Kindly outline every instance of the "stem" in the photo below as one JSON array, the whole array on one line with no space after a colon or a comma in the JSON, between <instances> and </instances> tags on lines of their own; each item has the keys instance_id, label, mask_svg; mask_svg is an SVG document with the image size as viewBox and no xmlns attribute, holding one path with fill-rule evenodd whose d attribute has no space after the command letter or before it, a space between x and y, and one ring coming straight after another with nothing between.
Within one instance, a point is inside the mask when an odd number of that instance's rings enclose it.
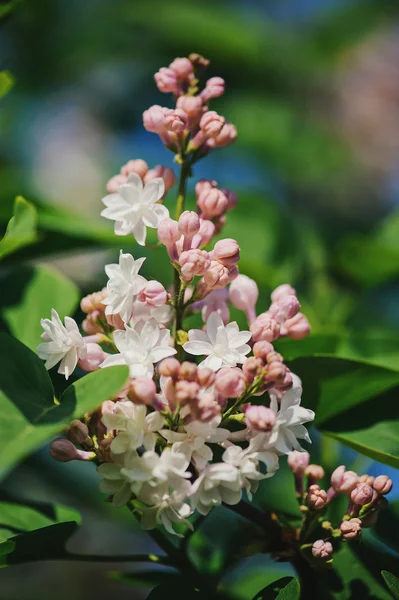
<instances>
[{"instance_id":1,"label":"stem","mask_svg":"<svg viewBox=\"0 0 399 600\"><path fill-rule=\"evenodd\" d=\"M179 181L178 188L178 193L176 207L176 220L178 220L184 209L186 194L186 186L188 178L190 175L190 164L185 157L183 161L181 168Z\"/></svg>"}]
</instances>

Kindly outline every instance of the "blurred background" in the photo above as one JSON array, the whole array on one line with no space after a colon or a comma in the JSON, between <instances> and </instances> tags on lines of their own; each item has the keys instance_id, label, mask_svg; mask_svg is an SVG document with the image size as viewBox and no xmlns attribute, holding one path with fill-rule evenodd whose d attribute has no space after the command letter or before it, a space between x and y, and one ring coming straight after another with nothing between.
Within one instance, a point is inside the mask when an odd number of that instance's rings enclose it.
<instances>
[{"instance_id":1,"label":"blurred background","mask_svg":"<svg viewBox=\"0 0 399 600\"><path fill-rule=\"evenodd\" d=\"M152 165L172 166L173 155L164 149L157 136L142 129L142 112L152 104L171 105L171 98L156 90L153 73L176 57L198 52L211 60L209 75L225 78L227 93L212 106L237 126L239 135L235 145L217 152L195 167L194 179L211 178L238 193L238 208L229 215L225 234L238 240L242 249L241 271L257 280L261 289L259 311L267 309L269 293L276 286L287 281L294 285L315 332L369 332L371 336L398 329L399 213L399 2L390 0L204 0L200 3L165 0L18 0L0 3L0 69L8 69L14 81L13 89L0 101L0 222L8 222L17 193L41 206L40 219L45 234L28 256L56 264L78 283L84 293L99 289L106 283L102 265L116 256L121 243L98 217L106 182L129 159L142 158ZM46 448L24 462L2 484L2 493L67 504L83 511L84 525L70 547L86 552L125 553L154 548L145 534L133 529L130 520L104 503L97 490L96 476L87 465L50 463ZM111 581L102 565L45 563L0 570L0 600L46 600L57 594L58 599L108 598L114 592L122 599L143 597L141 592L122 582ZM166 262L146 264L147 274L169 283ZM346 451L345 457L374 472L368 460ZM188 196L194 207L193 182ZM78 213L80 227L72 227Z\"/></svg>"}]
</instances>

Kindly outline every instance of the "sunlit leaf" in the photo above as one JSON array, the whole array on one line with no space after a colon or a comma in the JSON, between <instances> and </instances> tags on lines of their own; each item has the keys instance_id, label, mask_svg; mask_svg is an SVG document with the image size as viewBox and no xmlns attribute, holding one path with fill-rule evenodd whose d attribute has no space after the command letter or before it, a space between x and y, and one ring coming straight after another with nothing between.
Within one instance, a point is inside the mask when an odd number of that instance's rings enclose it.
<instances>
[{"instance_id":1,"label":"sunlit leaf","mask_svg":"<svg viewBox=\"0 0 399 600\"><path fill-rule=\"evenodd\" d=\"M0 240L0 259L8 255L23 247L31 244L37 240L37 213L35 207L20 196L15 199L13 214L8 224L6 232L2 240Z\"/></svg>"}]
</instances>

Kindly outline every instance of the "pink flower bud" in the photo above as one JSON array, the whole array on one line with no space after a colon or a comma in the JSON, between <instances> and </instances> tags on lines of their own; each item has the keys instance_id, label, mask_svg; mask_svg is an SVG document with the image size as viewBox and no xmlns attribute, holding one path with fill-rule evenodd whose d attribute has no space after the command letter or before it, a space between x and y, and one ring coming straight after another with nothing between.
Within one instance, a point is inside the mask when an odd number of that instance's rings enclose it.
<instances>
[{"instance_id":1,"label":"pink flower bud","mask_svg":"<svg viewBox=\"0 0 399 600\"><path fill-rule=\"evenodd\" d=\"M183 380L192 381L197 381L197 373L198 369L196 364L188 361L184 361L181 365L180 369L179 378L179 379Z\"/></svg>"},{"instance_id":2,"label":"pink flower bud","mask_svg":"<svg viewBox=\"0 0 399 600\"><path fill-rule=\"evenodd\" d=\"M353 503L358 505L363 506L371 502L373 495L373 489L368 485L364 483L360 483L352 490L351 495L351 499Z\"/></svg>"},{"instance_id":3,"label":"pink flower bud","mask_svg":"<svg viewBox=\"0 0 399 600\"><path fill-rule=\"evenodd\" d=\"M167 131L175 134L180 137L181 137L188 128L188 117L186 113L181 109L177 108L176 110L171 110L166 114L165 119L165 127Z\"/></svg>"},{"instance_id":4,"label":"pink flower bud","mask_svg":"<svg viewBox=\"0 0 399 600\"><path fill-rule=\"evenodd\" d=\"M82 445L88 443L92 444L89 436L89 431L87 425L79 420L75 418L70 424L67 430L67 434L68 438L73 444Z\"/></svg>"},{"instance_id":5,"label":"pink flower bud","mask_svg":"<svg viewBox=\"0 0 399 600\"><path fill-rule=\"evenodd\" d=\"M218 77L213 77L207 80L205 89L201 93L200 95L204 102L205 103L210 99L219 97L224 94L225 88L225 82L222 78Z\"/></svg>"},{"instance_id":6,"label":"pink flower bud","mask_svg":"<svg viewBox=\"0 0 399 600\"><path fill-rule=\"evenodd\" d=\"M276 417L274 412L270 408L260 405L247 405L244 410L245 414L245 422L247 427L252 430L263 432L268 432L272 430L276 422Z\"/></svg>"},{"instance_id":7,"label":"pink flower bud","mask_svg":"<svg viewBox=\"0 0 399 600\"><path fill-rule=\"evenodd\" d=\"M193 72L193 65L188 58L181 58L179 57L174 59L174 61L168 67L173 70L180 79L188 78Z\"/></svg>"},{"instance_id":8,"label":"pink flower bud","mask_svg":"<svg viewBox=\"0 0 399 600\"><path fill-rule=\"evenodd\" d=\"M105 287L103 290L90 294L82 299L80 305L81 309L84 313L88 314L94 311L99 311L97 310L103 311L105 310L105 306L102 301L107 297L107 291Z\"/></svg>"},{"instance_id":9,"label":"pink flower bud","mask_svg":"<svg viewBox=\"0 0 399 600\"><path fill-rule=\"evenodd\" d=\"M300 310L300 305L298 299L293 295L289 296L285 296L277 302L271 305L268 311L270 317L275 319L278 323L283 324L289 319L293 318Z\"/></svg>"},{"instance_id":10,"label":"pink flower bud","mask_svg":"<svg viewBox=\"0 0 399 600\"><path fill-rule=\"evenodd\" d=\"M295 475L304 475L305 470L309 463L310 457L309 453L307 452L291 451L288 456L288 464L290 468Z\"/></svg>"},{"instance_id":11,"label":"pink flower bud","mask_svg":"<svg viewBox=\"0 0 399 600\"><path fill-rule=\"evenodd\" d=\"M282 335L287 336L294 340L298 340L302 339L310 334L311 328L310 324L306 316L301 313L299 313L291 319L289 319L285 322L281 332Z\"/></svg>"},{"instance_id":12,"label":"pink flower bud","mask_svg":"<svg viewBox=\"0 0 399 600\"><path fill-rule=\"evenodd\" d=\"M311 464L306 467L305 474L308 479L308 484L312 485L324 478L324 469L320 466L315 464Z\"/></svg>"},{"instance_id":13,"label":"pink flower bud","mask_svg":"<svg viewBox=\"0 0 399 600\"><path fill-rule=\"evenodd\" d=\"M138 296L138 300L141 302L145 302L148 306L158 307L164 305L167 301L167 293L164 287L160 282L154 280L150 280L146 285L143 290L141 290Z\"/></svg>"},{"instance_id":14,"label":"pink flower bud","mask_svg":"<svg viewBox=\"0 0 399 600\"><path fill-rule=\"evenodd\" d=\"M258 357L264 360L266 360L269 353L274 352L274 350L273 346L270 342L264 341L259 341L254 344L253 349L253 353L255 357Z\"/></svg>"},{"instance_id":15,"label":"pink flower bud","mask_svg":"<svg viewBox=\"0 0 399 600\"><path fill-rule=\"evenodd\" d=\"M148 377L141 376L133 379L130 385L129 390L127 397L133 402L137 404L152 404L156 393L156 386L154 381Z\"/></svg>"},{"instance_id":16,"label":"pink flower bud","mask_svg":"<svg viewBox=\"0 0 399 600\"><path fill-rule=\"evenodd\" d=\"M59 438L54 440L50 445L50 454L53 458L59 462L68 462L74 460L80 460L87 461L92 460L96 455L92 452L88 452L77 449L71 441L63 438Z\"/></svg>"},{"instance_id":17,"label":"pink flower bud","mask_svg":"<svg viewBox=\"0 0 399 600\"><path fill-rule=\"evenodd\" d=\"M200 123L200 127L204 134L209 138L216 138L220 133L225 122L225 118L217 113L216 111L207 111L201 118Z\"/></svg>"},{"instance_id":18,"label":"pink flower bud","mask_svg":"<svg viewBox=\"0 0 399 600\"><path fill-rule=\"evenodd\" d=\"M356 473L352 471L346 471L346 468L343 464L335 469L331 476L331 484L334 491L338 493L342 493L349 496L356 486L358 482L358 477Z\"/></svg>"},{"instance_id":19,"label":"pink flower bud","mask_svg":"<svg viewBox=\"0 0 399 600\"><path fill-rule=\"evenodd\" d=\"M158 366L158 371L160 376L176 378L178 377L180 369L180 363L176 358L170 357L161 361Z\"/></svg>"},{"instance_id":20,"label":"pink flower bud","mask_svg":"<svg viewBox=\"0 0 399 600\"><path fill-rule=\"evenodd\" d=\"M262 341L272 342L278 339L280 331L280 327L279 323L275 320L269 317L268 313L263 313L257 317L250 327L250 330L252 334L252 337L255 342Z\"/></svg>"},{"instance_id":21,"label":"pink flower bud","mask_svg":"<svg viewBox=\"0 0 399 600\"><path fill-rule=\"evenodd\" d=\"M200 385L205 389L211 387L215 382L216 376L215 372L210 369L205 367L201 367L197 372L197 378Z\"/></svg>"},{"instance_id":22,"label":"pink flower bud","mask_svg":"<svg viewBox=\"0 0 399 600\"><path fill-rule=\"evenodd\" d=\"M293 380L292 375L289 370L287 367L283 378L281 379L277 379L275 383L275 388L280 392L286 391L291 388L293 384Z\"/></svg>"},{"instance_id":23,"label":"pink flower bud","mask_svg":"<svg viewBox=\"0 0 399 600\"><path fill-rule=\"evenodd\" d=\"M143 113L143 123L144 127L147 131L155 133L160 134L164 133L165 129L165 114L168 109L165 108L158 105L153 105Z\"/></svg>"},{"instance_id":24,"label":"pink flower bud","mask_svg":"<svg viewBox=\"0 0 399 600\"><path fill-rule=\"evenodd\" d=\"M123 175L119 174L118 174L114 176L107 182L106 187L107 190L110 194L118 192L120 186L123 184L127 183L127 177Z\"/></svg>"},{"instance_id":25,"label":"pink flower bud","mask_svg":"<svg viewBox=\"0 0 399 600\"><path fill-rule=\"evenodd\" d=\"M160 223L157 230L158 234L158 238L161 243L168 247L179 240L181 236L178 227L178 223L170 218L164 218Z\"/></svg>"},{"instance_id":26,"label":"pink flower bud","mask_svg":"<svg viewBox=\"0 0 399 600\"><path fill-rule=\"evenodd\" d=\"M119 314L108 314L110 315L106 315L106 319L107 323L116 329L122 329L122 331L125 327L125 324Z\"/></svg>"},{"instance_id":27,"label":"pink flower bud","mask_svg":"<svg viewBox=\"0 0 399 600\"><path fill-rule=\"evenodd\" d=\"M373 487L373 484L375 479L374 477L367 474L365 474L358 477L358 483L365 483L370 486Z\"/></svg>"},{"instance_id":28,"label":"pink flower bud","mask_svg":"<svg viewBox=\"0 0 399 600\"><path fill-rule=\"evenodd\" d=\"M112 414L115 412L115 408L116 408L115 404L116 403L111 400L106 400L108 401L104 401L101 405L100 411L102 416L106 414ZM129 388L129 385L125 391L125 392L121 398L125 398Z\"/></svg>"},{"instance_id":29,"label":"pink flower bud","mask_svg":"<svg viewBox=\"0 0 399 600\"><path fill-rule=\"evenodd\" d=\"M217 135L208 140L208 145L212 148L220 148L225 147L231 144L236 140L237 136L237 129L233 124L229 123L225 123Z\"/></svg>"},{"instance_id":30,"label":"pink flower bud","mask_svg":"<svg viewBox=\"0 0 399 600\"><path fill-rule=\"evenodd\" d=\"M97 370L104 361L107 355L102 349L100 345L95 343L86 343L86 352L85 357L78 360L78 366L83 370L89 372Z\"/></svg>"},{"instance_id":31,"label":"pink flower bud","mask_svg":"<svg viewBox=\"0 0 399 600\"><path fill-rule=\"evenodd\" d=\"M224 193L227 198L228 202L227 206L226 211L229 211L233 209L236 205L238 201L238 199L236 193L224 187L221 191Z\"/></svg>"},{"instance_id":32,"label":"pink flower bud","mask_svg":"<svg viewBox=\"0 0 399 600\"><path fill-rule=\"evenodd\" d=\"M226 367L219 370L216 374L216 378L215 387L218 392L227 398L238 398L245 390L245 380L244 375L241 369L234 367L232 368Z\"/></svg>"},{"instance_id":33,"label":"pink flower bud","mask_svg":"<svg viewBox=\"0 0 399 600\"><path fill-rule=\"evenodd\" d=\"M377 477L376 477L373 483L374 490L378 493L382 495L386 495L387 494L391 491L393 484L392 480L387 477L386 475L381 475Z\"/></svg>"},{"instance_id":34,"label":"pink flower bud","mask_svg":"<svg viewBox=\"0 0 399 600\"><path fill-rule=\"evenodd\" d=\"M306 499L307 506L312 510L320 510L324 508L327 503L327 492L321 489L318 485L314 484L309 487L308 492Z\"/></svg>"},{"instance_id":35,"label":"pink flower bud","mask_svg":"<svg viewBox=\"0 0 399 600\"><path fill-rule=\"evenodd\" d=\"M174 70L170 68L162 67L154 76L155 81L159 91L166 93L172 93L177 94L179 89L178 87L177 74Z\"/></svg>"},{"instance_id":36,"label":"pink flower bud","mask_svg":"<svg viewBox=\"0 0 399 600\"><path fill-rule=\"evenodd\" d=\"M184 281L191 281L196 276L202 276L209 268L211 263L208 252L202 250L194 249L180 253L179 262L181 269L181 276Z\"/></svg>"},{"instance_id":37,"label":"pink flower bud","mask_svg":"<svg viewBox=\"0 0 399 600\"><path fill-rule=\"evenodd\" d=\"M142 180L148 171L148 165L144 160L140 159L136 159L134 160L129 160L126 164L122 166L120 171L121 175L128 177L132 173L137 173Z\"/></svg>"},{"instance_id":38,"label":"pink flower bud","mask_svg":"<svg viewBox=\"0 0 399 600\"><path fill-rule=\"evenodd\" d=\"M295 290L291 285L287 284L283 284L279 286L272 292L271 297L272 302L275 303L287 296L293 295L296 296L296 292Z\"/></svg>"},{"instance_id":39,"label":"pink flower bud","mask_svg":"<svg viewBox=\"0 0 399 600\"><path fill-rule=\"evenodd\" d=\"M176 396L177 401L182 405L195 400L199 392L200 388L199 384L194 381L181 380L177 381L175 386Z\"/></svg>"},{"instance_id":40,"label":"pink flower bud","mask_svg":"<svg viewBox=\"0 0 399 600\"><path fill-rule=\"evenodd\" d=\"M186 96L184 95L179 97L176 104L177 108L182 109L186 113L189 118L193 120L198 119L201 114L203 110L203 102L201 96Z\"/></svg>"},{"instance_id":41,"label":"pink flower bud","mask_svg":"<svg viewBox=\"0 0 399 600\"><path fill-rule=\"evenodd\" d=\"M197 206L201 213L203 218L210 219L221 215L227 210L229 202L227 196L219 189L215 187L202 189L197 198Z\"/></svg>"},{"instance_id":42,"label":"pink flower bud","mask_svg":"<svg viewBox=\"0 0 399 600\"><path fill-rule=\"evenodd\" d=\"M200 219L198 215L193 211L184 211L181 215L178 222L178 227L181 234L187 238L191 240L194 236L194 235L198 233L200 229Z\"/></svg>"},{"instance_id":43,"label":"pink flower bud","mask_svg":"<svg viewBox=\"0 0 399 600\"><path fill-rule=\"evenodd\" d=\"M320 539L314 542L312 548L312 554L314 558L324 560L329 560L333 553L333 547L331 543Z\"/></svg>"},{"instance_id":44,"label":"pink flower bud","mask_svg":"<svg viewBox=\"0 0 399 600\"><path fill-rule=\"evenodd\" d=\"M160 177L164 180L165 188L166 192L170 189L175 185L176 179L174 172L171 168L162 166L163 165L158 165L152 169L148 171L143 180L145 184L154 179Z\"/></svg>"},{"instance_id":45,"label":"pink flower bud","mask_svg":"<svg viewBox=\"0 0 399 600\"><path fill-rule=\"evenodd\" d=\"M240 274L229 287L229 294L230 300L235 307L245 312L250 323L254 321L256 317L255 308L259 293L257 285L255 281L245 275Z\"/></svg>"},{"instance_id":46,"label":"pink flower bud","mask_svg":"<svg viewBox=\"0 0 399 600\"><path fill-rule=\"evenodd\" d=\"M362 521L358 518L352 518L349 520L343 521L340 526L340 530L343 538L346 540L358 539L361 535Z\"/></svg>"},{"instance_id":47,"label":"pink flower bud","mask_svg":"<svg viewBox=\"0 0 399 600\"><path fill-rule=\"evenodd\" d=\"M213 259L221 262L224 266L229 268L234 267L240 258L240 248L238 244L235 240L230 238L225 238L227 239L220 240L215 244L213 252Z\"/></svg>"},{"instance_id":48,"label":"pink flower bud","mask_svg":"<svg viewBox=\"0 0 399 600\"><path fill-rule=\"evenodd\" d=\"M212 260L207 271L205 272L204 277L205 283L209 289L213 290L220 289L224 288L229 283L230 279L230 270L217 260Z\"/></svg>"},{"instance_id":49,"label":"pink flower bud","mask_svg":"<svg viewBox=\"0 0 399 600\"><path fill-rule=\"evenodd\" d=\"M249 357L243 364L243 371L245 379L247 383L252 383L256 377L258 377L262 372L265 366L261 358Z\"/></svg>"},{"instance_id":50,"label":"pink flower bud","mask_svg":"<svg viewBox=\"0 0 399 600\"><path fill-rule=\"evenodd\" d=\"M201 238L200 243L202 245L207 245L211 241L215 234L215 226L212 221L200 218L200 229L198 234Z\"/></svg>"}]
</instances>

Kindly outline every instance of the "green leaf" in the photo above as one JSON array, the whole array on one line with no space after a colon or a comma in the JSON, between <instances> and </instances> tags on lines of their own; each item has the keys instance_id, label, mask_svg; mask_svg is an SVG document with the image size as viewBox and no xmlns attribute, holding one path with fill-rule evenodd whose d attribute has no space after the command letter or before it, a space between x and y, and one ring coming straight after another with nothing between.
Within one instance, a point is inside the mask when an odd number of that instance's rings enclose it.
<instances>
[{"instance_id":1,"label":"green leaf","mask_svg":"<svg viewBox=\"0 0 399 600\"><path fill-rule=\"evenodd\" d=\"M0 374L0 438L8 441L0 446L0 476L4 474L20 460L63 429L72 418L77 418L99 406L102 402L112 397L122 388L128 377L128 368L124 366L110 368L91 373L70 386L64 393L59 404L54 403L51 380L42 362L35 353L14 338L0 332L0 359L2 366Z\"/></svg>"},{"instance_id":2,"label":"green leaf","mask_svg":"<svg viewBox=\"0 0 399 600\"><path fill-rule=\"evenodd\" d=\"M172 598L178 600L200 600L206 597L211 598L214 596L209 596L193 590L194 589L183 582L182 583L168 584L160 585L153 589L147 597L147 600L165 600L165 598Z\"/></svg>"},{"instance_id":3,"label":"green leaf","mask_svg":"<svg viewBox=\"0 0 399 600\"><path fill-rule=\"evenodd\" d=\"M383 570L382 570L381 574L382 574L384 580L392 595L395 599L399 600L399 578L395 576L391 573L387 571Z\"/></svg>"},{"instance_id":4,"label":"green leaf","mask_svg":"<svg viewBox=\"0 0 399 600\"><path fill-rule=\"evenodd\" d=\"M180 577L179 573L175 570L169 569L144 569L142 570L137 570L134 572L125 573L119 572L112 572L108 575L111 579L116 581L134 586L143 587L151 587L163 585L171 585L178 581Z\"/></svg>"},{"instance_id":5,"label":"green leaf","mask_svg":"<svg viewBox=\"0 0 399 600\"><path fill-rule=\"evenodd\" d=\"M59 505L54 505L42 503L36 503L29 505L12 502L0 502L0 527L9 527L9 533L7 537L3 536L0 546L0 566L15 564L37 560L56 559L66 557L65 543L75 530L81 519L78 512L70 508Z\"/></svg>"},{"instance_id":6,"label":"green leaf","mask_svg":"<svg viewBox=\"0 0 399 600\"><path fill-rule=\"evenodd\" d=\"M6 70L4 70L0 72L0 99L8 93L13 86L14 84L14 78L10 72ZM2 10L0 7L0 19L2 15L1 10Z\"/></svg>"},{"instance_id":7,"label":"green leaf","mask_svg":"<svg viewBox=\"0 0 399 600\"><path fill-rule=\"evenodd\" d=\"M297 579L292 577L284 577L270 584L260 592L254 596L253 600L299 600L300 596L300 587Z\"/></svg>"},{"instance_id":8,"label":"green leaf","mask_svg":"<svg viewBox=\"0 0 399 600\"><path fill-rule=\"evenodd\" d=\"M54 268L45 265L20 267L6 274L1 279L0 283L4 291L0 303L0 309L4 319L13 335L34 351L41 340L40 336L43 331L40 322L41 318L50 318L52 307L58 312L61 319L67 316L73 315L79 300L79 290L73 282Z\"/></svg>"},{"instance_id":9,"label":"green leaf","mask_svg":"<svg viewBox=\"0 0 399 600\"><path fill-rule=\"evenodd\" d=\"M72 418L77 418L101 405L104 401L113 397L122 389L128 378L129 374L129 370L127 366L118 366L104 369L100 369L81 378L68 387L61 396L60 405L74 406Z\"/></svg>"},{"instance_id":10,"label":"green leaf","mask_svg":"<svg viewBox=\"0 0 399 600\"><path fill-rule=\"evenodd\" d=\"M37 213L35 207L19 195L15 200L13 214L8 224L6 232L2 240L0 240L0 258L3 258L25 246L31 244L37 240Z\"/></svg>"}]
</instances>

